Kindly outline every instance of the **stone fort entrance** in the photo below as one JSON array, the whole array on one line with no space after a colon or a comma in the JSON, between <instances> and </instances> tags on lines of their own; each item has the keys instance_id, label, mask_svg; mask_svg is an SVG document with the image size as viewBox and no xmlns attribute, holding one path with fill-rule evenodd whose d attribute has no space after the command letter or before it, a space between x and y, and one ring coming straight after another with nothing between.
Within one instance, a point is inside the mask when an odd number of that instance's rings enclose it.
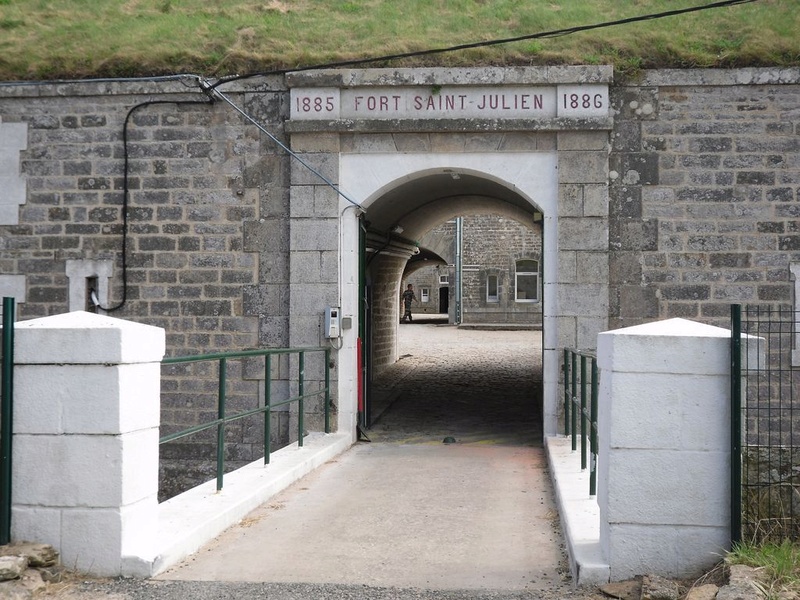
<instances>
[{"instance_id":1,"label":"stone fort entrance","mask_svg":"<svg viewBox=\"0 0 800 600\"><path fill-rule=\"evenodd\" d=\"M319 299L338 309L343 323L338 365L339 428L352 429L359 395L359 344L367 349L363 358L371 377L397 360L398 297L405 263L419 250L414 241L438 224L460 215L498 213L523 223L543 220L543 248L541 264L544 364L544 433L555 434L558 422L559 347L593 348L596 334L608 327L608 160L611 119L607 92L612 70L602 67L564 67L560 68L383 70L308 72L289 76L291 118L286 125L293 151L304 160L292 162L290 197L291 345L313 344L319 333ZM364 288L370 282L369 319L365 310Z\"/></svg>"}]
</instances>

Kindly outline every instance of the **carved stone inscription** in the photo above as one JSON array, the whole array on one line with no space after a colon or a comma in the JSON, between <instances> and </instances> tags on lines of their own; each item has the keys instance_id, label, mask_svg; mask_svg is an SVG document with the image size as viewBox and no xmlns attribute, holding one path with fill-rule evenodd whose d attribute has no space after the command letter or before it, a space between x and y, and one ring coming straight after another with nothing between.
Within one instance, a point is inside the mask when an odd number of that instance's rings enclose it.
<instances>
[{"instance_id":1,"label":"carved stone inscription","mask_svg":"<svg viewBox=\"0 0 800 600\"><path fill-rule=\"evenodd\" d=\"M381 119L455 119L459 118L518 119L569 117L602 117L608 115L608 86L603 84L554 86L491 86L407 87L316 88L295 88L291 90L291 118L295 120Z\"/></svg>"}]
</instances>

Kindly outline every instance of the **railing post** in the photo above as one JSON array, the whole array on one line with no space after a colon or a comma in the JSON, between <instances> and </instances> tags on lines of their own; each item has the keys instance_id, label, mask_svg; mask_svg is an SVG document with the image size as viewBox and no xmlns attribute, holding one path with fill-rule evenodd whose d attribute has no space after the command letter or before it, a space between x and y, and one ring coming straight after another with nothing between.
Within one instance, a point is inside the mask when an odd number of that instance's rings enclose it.
<instances>
[{"instance_id":1,"label":"railing post","mask_svg":"<svg viewBox=\"0 0 800 600\"><path fill-rule=\"evenodd\" d=\"M264 428L264 465L269 464L271 451L271 363L271 354L265 355L265 386L264 399L265 405Z\"/></svg>"},{"instance_id":2,"label":"railing post","mask_svg":"<svg viewBox=\"0 0 800 600\"><path fill-rule=\"evenodd\" d=\"M15 301L13 297L3 297L2 363L2 389L0 395L0 545L9 544L11 535L12 495L12 462L13 410L14 325Z\"/></svg>"},{"instance_id":3,"label":"railing post","mask_svg":"<svg viewBox=\"0 0 800 600\"><path fill-rule=\"evenodd\" d=\"M587 469L587 454L586 450L587 434L587 383L586 356L582 354L580 358L581 386L580 420L581 440L581 470Z\"/></svg>"},{"instance_id":4,"label":"railing post","mask_svg":"<svg viewBox=\"0 0 800 600\"><path fill-rule=\"evenodd\" d=\"M219 422L217 426L217 476L216 488L219 492L223 487L224 465L225 416L226 414L225 406L226 402L226 387L227 359L222 357L219 361L218 405L218 416Z\"/></svg>"},{"instance_id":5,"label":"railing post","mask_svg":"<svg viewBox=\"0 0 800 600\"><path fill-rule=\"evenodd\" d=\"M576 419L580 418L580 452L581 470L589 469L590 496L596 496L597 479L598 429L597 430L599 387L598 366L596 357L565 348L563 352L565 431L565 436L571 436L571 451L577 451L578 424Z\"/></svg>"},{"instance_id":6,"label":"railing post","mask_svg":"<svg viewBox=\"0 0 800 600\"><path fill-rule=\"evenodd\" d=\"M572 358L571 363L572 370L571 375L572 387L572 396L571 400L572 404L571 423L571 439L572 443L571 448L573 452L577 450L577 383L577 353L573 352L571 358Z\"/></svg>"},{"instance_id":7,"label":"railing post","mask_svg":"<svg viewBox=\"0 0 800 600\"><path fill-rule=\"evenodd\" d=\"M570 354L568 349L564 348L563 353L564 393L564 434L565 436L569 435L570 409L570 401L571 393L569 377L569 358Z\"/></svg>"},{"instance_id":8,"label":"railing post","mask_svg":"<svg viewBox=\"0 0 800 600\"><path fill-rule=\"evenodd\" d=\"M591 406L590 435L590 496L595 496L597 487L597 463L598 441L597 437L598 403L599 389L597 359L593 358L591 362L592 383L591 384Z\"/></svg>"},{"instance_id":9,"label":"railing post","mask_svg":"<svg viewBox=\"0 0 800 600\"><path fill-rule=\"evenodd\" d=\"M731 542L735 544L741 541L742 518L742 473L741 440L742 424L741 420L742 398L741 332L741 305L732 303L731 308L731 390L731 456L730 460L731 470Z\"/></svg>"},{"instance_id":10,"label":"railing post","mask_svg":"<svg viewBox=\"0 0 800 600\"><path fill-rule=\"evenodd\" d=\"M303 447L304 413L304 381L305 359L305 353L300 350L299 355L298 389L299 393L298 410L298 446Z\"/></svg>"}]
</instances>

